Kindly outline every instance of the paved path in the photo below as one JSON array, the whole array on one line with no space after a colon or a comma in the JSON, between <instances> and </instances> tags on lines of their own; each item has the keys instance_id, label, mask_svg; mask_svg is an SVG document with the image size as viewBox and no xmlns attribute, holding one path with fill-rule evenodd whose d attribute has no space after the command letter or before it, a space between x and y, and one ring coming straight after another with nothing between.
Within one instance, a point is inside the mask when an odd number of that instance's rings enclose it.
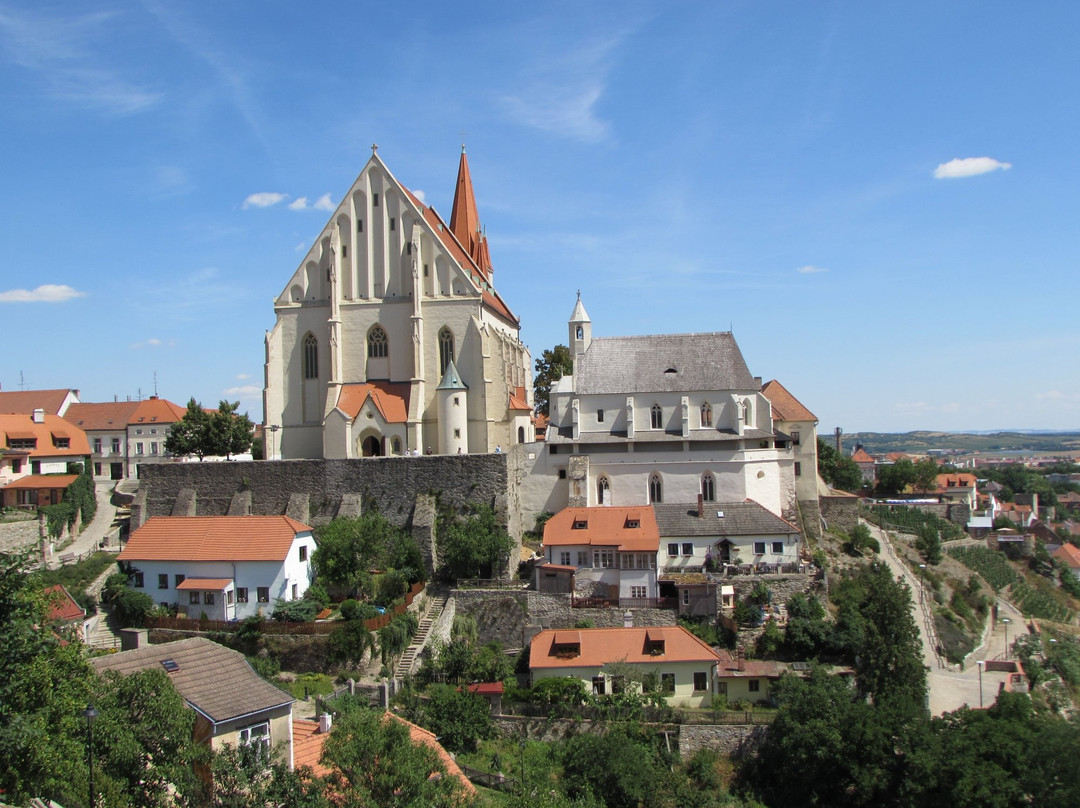
<instances>
[{"instance_id":1,"label":"paved path","mask_svg":"<svg viewBox=\"0 0 1080 808\"><path fill-rule=\"evenodd\" d=\"M113 526L116 509L111 500L113 481L97 481L96 488L97 509L93 520L73 542L59 551L52 553L47 563L49 568L56 568L61 566L60 556L70 554L79 557L97 549L102 541L108 536L112 536L110 547L115 550L118 545L118 529Z\"/></svg>"},{"instance_id":2,"label":"paved path","mask_svg":"<svg viewBox=\"0 0 1080 808\"><path fill-rule=\"evenodd\" d=\"M881 558L895 575L901 577L911 588L913 599L913 615L918 625L923 648L924 663L928 668L929 709L932 715L953 711L965 705L978 708L980 704L980 670L976 660L1006 659L1005 637L1007 632L1010 647L1020 633L1026 633L1026 623L1021 613L1004 600L997 600L999 620L987 637L985 643L969 656L967 667L962 670L939 659L934 649L935 640L928 626L927 612L932 613L933 596L906 565L897 556L887 535L873 524L866 524L882 544ZM982 706L989 706L994 703L999 688L1005 681L1007 674L998 672L982 672ZM1011 623L1005 624L1000 618L1008 618Z\"/></svg>"}]
</instances>

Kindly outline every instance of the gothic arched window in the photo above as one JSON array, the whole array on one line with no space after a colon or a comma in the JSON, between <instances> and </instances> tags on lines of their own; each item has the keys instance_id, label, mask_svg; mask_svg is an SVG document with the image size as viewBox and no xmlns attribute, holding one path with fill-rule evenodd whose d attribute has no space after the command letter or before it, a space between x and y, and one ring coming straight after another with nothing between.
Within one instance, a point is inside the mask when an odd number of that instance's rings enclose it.
<instances>
[{"instance_id":1,"label":"gothic arched window","mask_svg":"<svg viewBox=\"0 0 1080 808\"><path fill-rule=\"evenodd\" d=\"M597 482L597 501L599 505L611 505L610 483L609 479L605 476L600 476Z\"/></svg>"},{"instance_id":2,"label":"gothic arched window","mask_svg":"<svg viewBox=\"0 0 1080 808\"><path fill-rule=\"evenodd\" d=\"M650 504L657 503L662 503L662 479L659 473L655 472L650 476L649 483L649 500Z\"/></svg>"},{"instance_id":3,"label":"gothic arched window","mask_svg":"<svg viewBox=\"0 0 1080 808\"><path fill-rule=\"evenodd\" d=\"M379 325L375 325L370 330L368 336L368 358L384 358L388 356L388 339L387 334L383 328Z\"/></svg>"},{"instance_id":4,"label":"gothic arched window","mask_svg":"<svg viewBox=\"0 0 1080 808\"><path fill-rule=\"evenodd\" d=\"M701 425L702 428L712 427L713 424L712 419L712 410L711 406L707 401L701 405L700 415Z\"/></svg>"},{"instance_id":5,"label":"gothic arched window","mask_svg":"<svg viewBox=\"0 0 1080 808\"><path fill-rule=\"evenodd\" d=\"M440 375L444 373L451 362L455 359L454 348L454 337L452 331L447 327L443 327L440 331L438 337L439 345L440 367Z\"/></svg>"},{"instance_id":6,"label":"gothic arched window","mask_svg":"<svg viewBox=\"0 0 1080 808\"><path fill-rule=\"evenodd\" d=\"M711 472L705 472L702 477L701 482L701 489L703 501L711 502L715 502L715 479Z\"/></svg>"},{"instance_id":7,"label":"gothic arched window","mask_svg":"<svg viewBox=\"0 0 1080 808\"><path fill-rule=\"evenodd\" d=\"M316 379L319 377L318 368L318 345L316 337L312 334L308 332L303 341L303 379Z\"/></svg>"},{"instance_id":8,"label":"gothic arched window","mask_svg":"<svg viewBox=\"0 0 1080 808\"><path fill-rule=\"evenodd\" d=\"M653 429L661 429L663 426L663 412L661 406L657 403L651 406L651 425Z\"/></svg>"}]
</instances>

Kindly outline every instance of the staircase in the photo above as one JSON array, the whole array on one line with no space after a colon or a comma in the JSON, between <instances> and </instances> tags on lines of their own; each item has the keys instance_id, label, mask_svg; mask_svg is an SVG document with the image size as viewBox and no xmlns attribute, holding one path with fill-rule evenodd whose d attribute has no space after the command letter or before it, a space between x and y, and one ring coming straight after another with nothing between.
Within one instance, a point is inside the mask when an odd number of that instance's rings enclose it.
<instances>
[{"instance_id":1,"label":"staircase","mask_svg":"<svg viewBox=\"0 0 1080 808\"><path fill-rule=\"evenodd\" d=\"M436 596L431 598L428 609L425 615L419 622L418 630L411 645L403 652L394 670L394 678L402 679L412 674L416 664L416 660L426 644L431 628L442 613L447 601L447 596Z\"/></svg>"},{"instance_id":2,"label":"staircase","mask_svg":"<svg viewBox=\"0 0 1080 808\"><path fill-rule=\"evenodd\" d=\"M94 649L114 649L119 650L121 646L121 641L112 624L113 620L110 610L102 605L99 609L98 618L86 639L86 645Z\"/></svg>"}]
</instances>

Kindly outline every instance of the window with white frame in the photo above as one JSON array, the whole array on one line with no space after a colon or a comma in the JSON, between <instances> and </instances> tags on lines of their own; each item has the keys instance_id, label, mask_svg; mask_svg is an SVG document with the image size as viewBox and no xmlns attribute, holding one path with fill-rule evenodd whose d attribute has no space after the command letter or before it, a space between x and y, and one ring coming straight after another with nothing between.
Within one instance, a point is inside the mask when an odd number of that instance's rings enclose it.
<instances>
[{"instance_id":1,"label":"window with white frame","mask_svg":"<svg viewBox=\"0 0 1080 808\"><path fill-rule=\"evenodd\" d=\"M265 759L269 757L270 749L270 731L268 722L263 722L240 729L237 734L238 742L241 747L253 747L257 750L257 754L260 759Z\"/></svg>"},{"instance_id":2,"label":"window with white frame","mask_svg":"<svg viewBox=\"0 0 1080 808\"><path fill-rule=\"evenodd\" d=\"M593 566L597 568L615 568L615 555L614 551L610 549L604 550L594 550L594 561Z\"/></svg>"},{"instance_id":3,"label":"window with white frame","mask_svg":"<svg viewBox=\"0 0 1080 808\"><path fill-rule=\"evenodd\" d=\"M690 602L690 593L689 589L682 589L682 603L684 606L688 606Z\"/></svg>"},{"instance_id":4,"label":"window with white frame","mask_svg":"<svg viewBox=\"0 0 1080 808\"><path fill-rule=\"evenodd\" d=\"M672 542L667 544L668 551L668 555L673 557L679 555L679 544L676 542Z\"/></svg>"},{"instance_id":5,"label":"window with white frame","mask_svg":"<svg viewBox=\"0 0 1080 808\"><path fill-rule=\"evenodd\" d=\"M565 566L569 566L571 559L571 555L570 551L560 551L560 559L559 563Z\"/></svg>"},{"instance_id":6,"label":"window with white frame","mask_svg":"<svg viewBox=\"0 0 1080 808\"><path fill-rule=\"evenodd\" d=\"M682 545L682 555L687 556L693 555L694 550L694 546L692 542L683 542Z\"/></svg>"},{"instance_id":7,"label":"window with white frame","mask_svg":"<svg viewBox=\"0 0 1080 808\"><path fill-rule=\"evenodd\" d=\"M588 567L588 551L577 551L577 567Z\"/></svg>"},{"instance_id":8,"label":"window with white frame","mask_svg":"<svg viewBox=\"0 0 1080 808\"><path fill-rule=\"evenodd\" d=\"M633 598L647 598L647 586L630 586L630 596Z\"/></svg>"}]
</instances>

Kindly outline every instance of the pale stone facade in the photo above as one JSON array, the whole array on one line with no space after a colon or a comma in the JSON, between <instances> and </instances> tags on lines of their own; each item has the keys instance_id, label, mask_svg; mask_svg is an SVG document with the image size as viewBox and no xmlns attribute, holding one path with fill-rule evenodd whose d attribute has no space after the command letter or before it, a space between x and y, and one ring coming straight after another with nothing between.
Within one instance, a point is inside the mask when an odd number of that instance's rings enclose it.
<instances>
[{"instance_id":1,"label":"pale stone facade","mask_svg":"<svg viewBox=\"0 0 1080 808\"><path fill-rule=\"evenodd\" d=\"M450 224L404 187L374 153L275 302L276 325L266 336L264 415L266 426L276 434L270 452L273 458L338 458L436 452L490 452L531 438L531 358L519 335L519 321L496 292L487 243L479 224L468 166L463 149ZM440 404L455 407L436 391L451 363L457 372L458 408L448 424Z\"/></svg>"}]
</instances>

